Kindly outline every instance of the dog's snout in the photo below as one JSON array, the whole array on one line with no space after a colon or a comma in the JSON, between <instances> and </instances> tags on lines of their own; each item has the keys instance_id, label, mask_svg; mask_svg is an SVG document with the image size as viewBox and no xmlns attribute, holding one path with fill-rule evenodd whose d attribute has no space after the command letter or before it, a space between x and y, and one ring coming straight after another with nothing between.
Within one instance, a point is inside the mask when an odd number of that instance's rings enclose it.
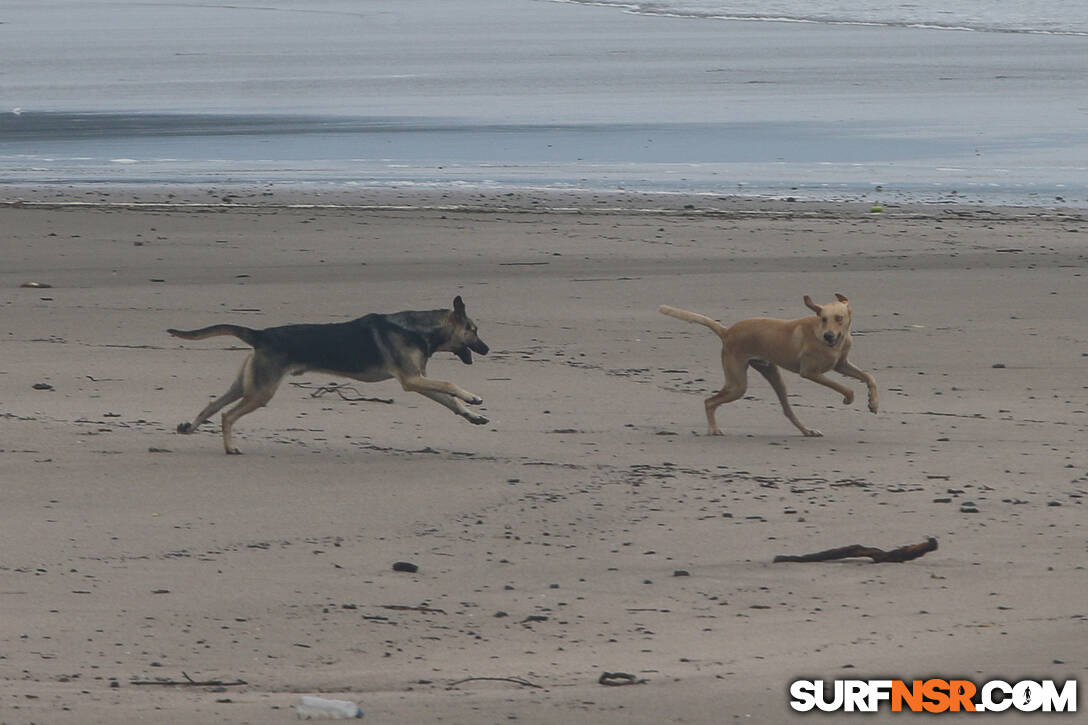
<instances>
[{"instance_id":1,"label":"dog's snout","mask_svg":"<svg viewBox=\"0 0 1088 725\"><path fill-rule=\"evenodd\" d=\"M824 333L823 337L828 344L834 344L837 337L835 333L829 331Z\"/></svg>"},{"instance_id":2,"label":"dog's snout","mask_svg":"<svg viewBox=\"0 0 1088 725\"><path fill-rule=\"evenodd\" d=\"M481 339L477 339L470 347L473 351L483 355L487 355L489 351L489 347Z\"/></svg>"}]
</instances>

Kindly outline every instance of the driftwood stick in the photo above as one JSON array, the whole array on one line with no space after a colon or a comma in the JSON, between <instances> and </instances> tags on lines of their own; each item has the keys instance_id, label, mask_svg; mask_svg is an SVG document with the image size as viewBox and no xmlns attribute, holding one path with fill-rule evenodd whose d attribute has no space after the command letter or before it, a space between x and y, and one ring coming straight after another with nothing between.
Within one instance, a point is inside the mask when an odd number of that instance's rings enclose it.
<instances>
[{"instance_id":1,"label":"driftwood stick","mask_svg":"<svg viewBox=\"0 0 1088 725\"><path fill-rule=\"evenodd\" d=\"M129 684L135 686L195 686L202 687L211 686L222 687L248 685L246 681L239 679L231 681L217 680L211 680L199 681L193 680L187 673L181 672L186 680L132 680Z\"/></svg>"},{"instance_id":2,"label":"driftwood stick","mask_svg":"<svg viewBox=\"0 0 1088 725\"><path fill-rule=\"evenodd\" d=\"M858 544L826 550L809 554L796 556L790 555L779 555L774 558L773 563L786 562L818 562L848 558L865 557L871 558L874 563L899 563L918 558L930 552L938 549L938 543L936 538L930 536L924 543L910 545L887 551L878 548L865 546Z\"/></svg>"},{"instance_id":3,"label":"driftwood stick","mask_svg":"<svg viewBox=\"0 0 1088 725\"><path fill-rule=\"evenodd\" d=\"M480 676L475 676L461 679L448 684L447 689L451 689L459 685L467 682L480 680L497 681L505 681L528 687L540 689L544 689L542 686L517 677Z\"/></svg>"},{"instance_id":4,"label":"driftwood stick","mask_svg":"<svg viewBox=\"0 0 1088 725\"><path fill-rule=\"evenodd\" d=\"M639 678L632 674L624 672L606 672L601 674L598 680L598 684L606 686L619 686L645 684L649 681L644 678Z\"/></svg>"},{"instance_id":5,"label":"driftwood stick","mask_svg":"<svg viewBox=\"0 0 1088 725\"><path fill-rule=\"evenodd\" d=\"M362 396L354 386L335 383L314 388L310 383L290 383L298 387L311 390L310 394L312 398L317 398L321 397L327 393L335 393L343 400L351 402L374 402L386 404L393 404L395 400L388 398L368 397ZM350 391L354 397L350 397L343 391Z\"/></svg>"},{"instance_id":6,"label":"driftwood stick","mask_svg":"<svg viewBox=\"0 0 1088 725\"><path fill-rule=\"evenodd\" d=\"M440 614L446 614L446 611L442 609L425 606L417 606L393 604L378 605L385 609L399 611L413 611L425 613Z\"/></svg>"}]
</instances>

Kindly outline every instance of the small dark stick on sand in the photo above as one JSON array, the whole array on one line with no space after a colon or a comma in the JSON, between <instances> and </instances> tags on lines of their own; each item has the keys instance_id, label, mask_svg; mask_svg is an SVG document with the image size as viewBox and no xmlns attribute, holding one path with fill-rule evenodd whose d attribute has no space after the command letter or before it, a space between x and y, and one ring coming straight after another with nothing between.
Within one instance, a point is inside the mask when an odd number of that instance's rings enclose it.
<instances>
[{"instance_id":1,"label":"small dark stick on sand","mask_svg":"<svg viewBox=\"0 0 1088 725\"><path fill-rule=\"evenodd\" d=\"M924 543L910 545L887 551L878 548L865 546L858 544L826 550L810 554L797 556L787 555L779 555L774 558L773 563L788 562L818 562L849 558L866 557L871 558L874 563L899 563L918 558L930 552L938 549L938 543L936 538L930 536Z\"/></svg>"}]
</instances>

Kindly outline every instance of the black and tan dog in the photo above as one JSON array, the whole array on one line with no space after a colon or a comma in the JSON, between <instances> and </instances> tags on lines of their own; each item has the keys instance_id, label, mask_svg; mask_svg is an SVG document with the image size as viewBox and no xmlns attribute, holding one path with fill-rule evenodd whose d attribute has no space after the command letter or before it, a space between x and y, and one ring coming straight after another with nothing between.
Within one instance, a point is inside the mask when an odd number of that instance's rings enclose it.
<instances>
[{"instance_id":1,"label":"black and tan dog","mask_svg":"<svg viewBox=\"0 0 1088 725\"><path fill-rule=\"evenodd\" d=\"M466 408L462 402L479 405L483 399L452 383L425 377L427 360L436 352L447 351L455 354L466 364L472 364L472 351L486 356L490 348L478 336L476 324L466 316L464 303L459 295L454 301L452 310L404 311L392 314L369 314L349 322L318 324L294 324L257 330L237 325L221 324L193 330L168 329L169 334L186 339L200 339L223 335L234 335L254 348L228 391L203 409L192 422L180 423L178 433L191 433L218 411L233 402L241 401L222 415L222 436L227 454L239 453L232 443L231 427L242 416L259 409L270 401L285 375L317 371L371 383L396 377L404 390L419 393L439 403L475 424L485 424L489 419Z\"/></svg>"},{"instance_id":2,"label":"black and tan dog","mask_svg":"<svg viewBox=\"0 0 1088 725\"><path fill-rule=\"evenodd\" d=\"M793 320L769 318L751 318L726 326L707 316L665 305L658 307L662 314L709 327L722 341L721 361L726 382L720 391L704 400L709 435L723 435L715 420L716 409L743 396L747 388L747 368L751 366L765 377L774 389L786 417L806 436L821 436L820 431L809 428L800 422L791 409L779 367L834 390L842 395L844 404L852 404L854 397L852 390L826 377L824 373L832 370L865 383L868 391L868 408L875 414L878 410L878 394L875 378L851 364L847 358L853 344L850 332L852 311L848 298L836 293L836 301L821 305L815 304L807 294L802 301L815 315Z\"/></svg>"}]
</instances>

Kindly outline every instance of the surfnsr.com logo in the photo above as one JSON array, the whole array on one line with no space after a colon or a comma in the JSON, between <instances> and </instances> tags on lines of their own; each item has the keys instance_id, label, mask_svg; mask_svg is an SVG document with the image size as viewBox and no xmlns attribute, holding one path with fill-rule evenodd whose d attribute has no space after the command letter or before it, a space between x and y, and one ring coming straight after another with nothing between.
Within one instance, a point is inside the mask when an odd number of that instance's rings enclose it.
<instances>
[{"instance_id":1,"label":"surfnsr.com logo","mask_svg":"<svg viewBox=\"0 0 1088 725\"><path fill-rule=\"evenodd\" d=\"M931 678L926 680L797 680L790 684L790 706L794 711L852 712L867 713L876 712L885 706L893 712L922 712L929 713L968 712L989 713L1010 711L1052 713L1077 712L1077 680L1070 680L1060 683L1053 680L1024 680L1012 683L1000 680L991 680L980 685L968 680Z\"/></svg>"}]
</instances>

